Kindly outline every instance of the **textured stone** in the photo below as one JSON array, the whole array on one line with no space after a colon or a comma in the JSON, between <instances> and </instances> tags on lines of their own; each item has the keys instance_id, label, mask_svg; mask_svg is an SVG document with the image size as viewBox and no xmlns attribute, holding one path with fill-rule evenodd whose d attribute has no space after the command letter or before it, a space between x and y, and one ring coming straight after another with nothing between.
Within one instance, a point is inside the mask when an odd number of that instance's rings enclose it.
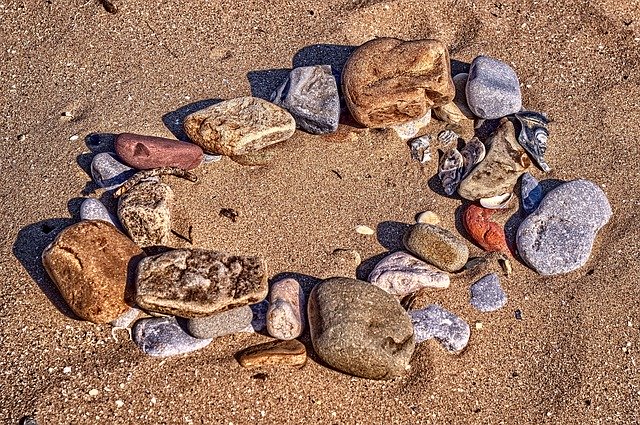
<instances>
[{"instance_id":1,"label":"textured stone","mask_svg":"<svg viewBox=\"0 0 640 425\"><path fill-rule=\"evenodd\" d=\"M436 40L404 41L392 38L377 38L362 45L352 54L345 65L342 75L343 92L347 106L355 119L366 127L375 128L385 128L415 120L425 116L431 108L449 103L454 97L454 86L450 76L450 65L448 52L444 44Z\"/></svg>"},{"instance_id":2,"label":"textured stone","mask_svg":"<svg viewBox=\"0 0 640 425\"><path fill-rule=\"evenodd\" d=\"M301 335L304 329L305 318L303 310L304 308L304 294L299 284L295 279L288 278L273 283L270 289L269 298L269 307L266 318L267 324L267 329L270 335L277 339L286 340L294 339Z\"/></svg>"},{"instance_id":3,"label":"textured stone","mask_svg":"<svg viewBox=\"0 0 640 425\"><path fill-rule=\"evenodd\" d=\"M391 130L403 141L407 141L414 138L420 134L427 127L431 120L431 109L425 115L415 120L400 124L391 126Z\"/></svg>"},{"instance_id":4,"label":"textured stone","mask_svg":"<svg viewBox=\"0 0 640 425\"><path fill-rule=\"evenodd\" d=\"M410 144L411 154L412 159L419 161L421 164L425 164L432 159L430 150L430 146L432 138L430 135L425 135L418 138L411 140L409 144Z\"/></svg>"},{"instance_id":5,"label":"textured stone","mask_svg":"<svg viewBox=\"0 0 640 425\"><path fill-rule=\"evenodd\" d=\"M357 376L372 379L389 379L404 374L409 367L409 363L415 347L411 322L407 314L395 298L374 285L353 279L345 278L333 278L324 281L315 286L310 295L308 306L308 313L311 337L314 349L320 358L335 369Z\"/></svg>"},{"instance_id":6,"label":"textured stone","mask_svg":"<svg viewBox=\"0 0 640 425\"><path fill-rule=\"evenodd\" d=\"M203 152L201 148L195 144L158 137L148 136L129 133L122 133L116 138L115 149L117 154L127 165L139 169L150 169L164 167L176 167L188 170L194 169L203 162Z\"/></svg>"},{"instance_id":7,"label":"textured stone","mask_svg":"<svg viewBox=\"0 0 640 425\"><path fill-rule=\"evenodd\" d=\"M485 276L476 282L470 287L471 297L470 303L477 309L482 312L489 312L497 310L503 307L507 301L507 297L502 288L497 274L493 273Z\"/></svg>"},{"instance_id":8,"label":"textured stone","mask_svg":"<svg viewBox=\"0 0 640 425\"><path fill-rule=\"evenodd\" d=\"M292 70L287 79L276 91L272 96L272 102L286 109L294 118L298 127L312 134L321 134L333 132L337 130L340 114L340 103L336 80L332 73L330 65L316 65L318 66L299 67Z\"/></svg>"},{"instance_id":9,"label":"textured stone","mask_svg":"<svg viewBox=\"0 0 640 425\"><path fill-rule=\"evenodd\" d=\"M101 220L116 226L116 219L110 214L105 206L98 200L94 198L86 198L82 203L80 207L80 220Z\"/></svg>"},{"instance_id":10,"label":"textured stone","mask_svg":"<svg viewBox=\"0 0 640 425\"><path fill-rule=\"evenodd\" d=\"M410 227L404 236L404 244L407 249L421 259L443 270L450 272L454 272L461 269L467 261L469 253L468 248L463 240L447 230L434 225L422 223L418 223Z\"/></svg>"},{"instance_id":11,"label":"textured stone","mask_svg":"<svg viewBox=\"0 0 640 425\"><path fill-rule=\"evenodd\" d=\"M306 346L298 341L294 339L283 341L273 341L250 347L242 351L237 355L239 363L246 368L255 368L273 366L288 366L300 368L306 364L307 358Z\"/></svg>"},{"instance_id":12,"label":"textured stone","mask_svg":"<svg viewBox=\"0 0 640 425\"><path fill-rule=\"evenodd\" d=\"M230 156L246 154L285 140L293 135L296 126L294 118L284 109L262 99L254 97L241 97L222 102L194 113L186 117L184 124L184 130L191 140L208 152Z\"/></svg>"},{"instance_id":13,"label":"textured stone","mask_svg":"<svg viewBox=\"0 0 640 425\"><path fill-rule=\"evenodd\" d=\"M484 160L477 165L461 182L458 188L458 194L467 200L477 200L481 198L488 198L512 192L519 176L531 165L531 161L524 149L516 140L514 126L509 120L503 119L497 130L485 144L489 147Z\"/></svg>"},{"instance_id":14,"label":"textured stone","mask_svg":"<svg viewBox=\"0 0 640 425\"><path fill-rule=\"evenodd\" d=\"M464 114L456 104L453 101L441 106L433 109L433 115L438 119L449 124L457 124L467 117Z\"/></svg>"},{"instance_id":15,"label":"textured stone","mask_svg":"<svg viewBox=\"0 0 640 425\"><path fill-rule=\"evenodd\" d=\"M391 254L382 259L374 268L369 276L369 281L392 295L402 298L419 290L425 288L445 288L449 287L450 281L447 274L424 262L404 252L400 251Z\"/></svg>"},{"instance_id":16,"label":"textured stone","mask_svg":"<svg viewBox=\"0 0 640 425\"><path fill-rule=\"evenodd\" d=\"M455 88L455 96L453 100L454 104L456 105L466 118L471 119L477 118L469 108L467 101L466 94L466 86L468 79L468 73L459 73L454 76L453 80Z\"/></svg>"},{"instance_id":17,"label":"textured stone","mask_svg":"<svg viewBox=\"0 0 640 425\"><path fill-rule=\"evenodd\" d=\"M243 332L250 326L253 319L253 312L250 306L246 305L241 307L234 308L215 315L204 317L192 318L187 321L187 329L188 333L197 338L205 339L221 337L227 335Z\"/></svg>"},{"instance_id":18,"label":"textured stone","mask_svg":"<svg viewBox=\"0 0 640 425\"><path fill-rule=\"evenodd\" d=\"M521 201L523 210L528 214L533 213L543 199L543 191L537 180L529 173L524 173L521 178Z\"/></svg>"},{"instance_id":19,"label":"textured stone","mask_svg":"<svg viewBox=\"0 0 640 425\"><path fill-rule=\"evenodd\" d=\"M206 317L229 309L259 302L266 297L268 288L265 262L258 257L234 256L223 253L198 249L177 249L146 258L138 264L135 286L136 294L136 303L143 309L187 318Z\"/></svg>"},{"instance_id":20,"label":"textured stone","mask_svg":"<svg viewBox=\"0 0 640 425\"><path fill-rule=\"evenodd\" d=\"M417 217L416 222L419 223L437 225L441 222L440 218L435 212L431 211L427 211L420 213Z\"/></svg>"},{"instance_id":21,"label":"textured stone","mask_svg":"<svg viewBox=\"0 0 640 425\"><path fill-rule=\"evenodd\" d=\"M114 154L103 152L95 155L92 160L90 168L93 180L99 186L108 190L114 190L135 174L135 170L128 166L120 162L116 159Z\"/></svg>"},{"instance_id":22,"label":"textured stone","mask_svg":"<svg viewBox=\"0 0 640 425\"><path fill-rule=\"evenodd\" d=\"M465 211L463 217L463 221L465 228L473 240L485 250L491 252L496 251L509 254L509 250L506 241L506 237L502 226L492 220L492 217L497 210L483 208L474 204L470 204Z\"/></svg>"},{"instance_id":23,"label":"textured stone","mask_svg":"<svg viewBox=\"0 0 640 425\"><path fill-rule=\"evenodd\" d=\"M179 325L174 317L159 317L155 318L147 318L136 321L132 331L133 340L141 351L149 356L162 357L166 357L189 353L203 348L210 344L213 339L202 339L194 338L185 332Z\"/></svg>"},{"instance_id":24,"label":"textured stone","mask_svg":"<svg viewBox=\"0 0 640 425\"><path fill-rule=\"evenodd\" d=\"M470 109L476 116L486 119L497 119L518 112L522 107L522 101L518 78L514 70L508 65L502 61L485 56L478 56L472 61L466 86L466 98Z\"/></svg>"},{"instance_id":25,"label":"textured stone","mask_svg":"<svg viewBox=\"0 0 640 425\"><path fill-rule=\"evenodd\" d=\"M465 348L468 343L470 336L470 327L464 320L447 310L437 305L433 304L423 309L408 311L414 327L416 342L420 342L434 338L448 351L453 352L459 352Z\"/></svg>"},{"instance_id":26,"label":"textured stone","mask_svg":"<svg viewBox=\"0 0 640 425\"><path fill-rule=\"evenodd\" d=\"M64 229L45 250L42 257L44 267L67 303L75 314L81 318L96 323L106 323L116 319L130 309L125 302L125 291L131 266L138 257L143 255L142 251L130 240L112 225L100 220L86 220Z\"/></svg>"},{"instance_id":27,"label":"textured stone","mask_svg":"<svg viewBox=\"0 0 640 425\"><path fill-rule=\"evenodd\" d=\"M133 240L141 247L146 247L166 244L171 233L171 203L174 197L173 191L168 185L154 181L144 181L137 184L126 192L119 200L118 207L118 216L122 225Z\"/></svg>"},{"instance_id":28,"label":"textured stone","mask_svg":"<svg viewBox=\"0 0 640 425\"><path fill-rule=\"evenodd\" d=\"M554 189L545 196L536 210L522 222L517 232L516 240L519 253L524 262L542 275L553 275L565 273L575 270L584 265L590 256L597 233L609 220L613 214L605 193L594 183L587 180L579 179L562 184Z\"/></svg>"}]
</instances>

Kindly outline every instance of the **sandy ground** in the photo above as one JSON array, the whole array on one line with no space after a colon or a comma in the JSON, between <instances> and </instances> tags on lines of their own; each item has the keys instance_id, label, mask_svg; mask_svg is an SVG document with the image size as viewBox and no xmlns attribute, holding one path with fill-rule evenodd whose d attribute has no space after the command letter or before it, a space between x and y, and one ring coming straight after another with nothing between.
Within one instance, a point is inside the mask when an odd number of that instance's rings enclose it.
<instances>
[{"instance_id":1,"label":"sandy ground","mask_svg":"<svg viewBox=\"0 0 640 425\"><path fill-rule=\"evenodd\" d=\"M372 423L494 423L621 424L640 423L640 288L638 210L640 206L640 77L640 3L636 1L381 1L377 0L285 1L166 1L114 0L119 13L108 14L97 0L0 1L0 25L2 147L0 182L0 277L0 422L15 425L23 415L34 415L39 424ZM510 62L520 77L526 107L547 112L553 121L547 159L554 169L549 178L565 180L581 177L593 180L605 188L615 215L600 234L590 262L576 273L543 279L517 261L511 278L503 282L510 300L504 309L487 315L473 310L468 303L468 287L460 285L433 294L433 299L466 319L474 327L468 349L458 357L447 354L433 341L418 346L409 376L385 383L358 379L324 368L314 356L302 370L244 371L232 354L267 337L248 334L222 338L195 354L162 360L143 356L121 331L115 339L108 327L70 319L39 262L41 251L59 230L77 219L80 197L95 190L86 171L93 150L104 149L110 134L127 131L172 137L171 121L194 102L269 93L289 67L328 61L379 35L406 39L439 38L447 44L458 68L482 53ZM308 276L307 287L323 273L334 248L353 248L365 259L360 276L379 254L398 247L398 233L419 211L434 210L442 217L444 226L455 230L458 201L435 193L435 161L423 167L411 159L403 142L370 132L351 143L334 143L298 132L269 167L251 169L226 160L198 168L199 184L170 180L176 194L174 229L183 234L192 225L194 246L265 256L272 276L286 271ZM234 208L241 215L236 223L218 215L220 208ZM361 223L378 230L376 236L362 236L353 231ZM433 120L429 131L436 133L443 125ZM177 237L172 246L189 246Z\"/></svg>"}]
</instances>

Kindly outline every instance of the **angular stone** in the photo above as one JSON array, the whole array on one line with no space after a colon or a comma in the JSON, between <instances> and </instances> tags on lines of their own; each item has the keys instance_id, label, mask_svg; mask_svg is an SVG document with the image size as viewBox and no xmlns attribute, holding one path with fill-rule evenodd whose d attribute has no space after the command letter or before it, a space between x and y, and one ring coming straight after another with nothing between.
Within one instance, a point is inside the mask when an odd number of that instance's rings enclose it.
<instances>
[{"instance_id":1,"label":"angular stone","mask_svg":"<svg viewBox=\"0 0 640 425\"><path fill-rule=\"evenodd\" d=\"M95 155L92 160L90 168L93 180L99 186L108 190L112 190L117 188L135 174L135 170L128 166L120 162L116 159L114 154L103 152Z\"/></svg>"},{"instance_id":2,"label":"angular stone","mask_svg":"<svg viewBox=\"0 0 640 425\"><path fill-rule=\"evenodd\" d=\"M471 119L477 118L469 108L467 101L466 94L466 86L468 79L468 73L459 73L454 76L453 80L455 88L455 96L453 100L454 104L456 105L466 118Z\"/></svg>"},{"instance_id":3,"label":"angular stone","mask_svg":"<svg viewBox=\"0 0 640 425\"><path fill-rule=\"evenodd\" d=\"M203 152L201 148L194 144L165 138L141 135L129 133L122 133L117 138L115 144L115 150L119 157L128 165L135 168L143 170L164 167L178 167L186 170L190 170L195 168L202 163L203 157Z\"/></svg>"},{"instance_id":4,"label":"angular stone","mask_svg":"<svg viewBox=\"0 0 640 425\"><path fill-rule=\"evenodd\" d=\"M253 312L250 306L246 305L241 307L234 308L215 315L204 317L192 318L187 321L187 329L188 333L197 338L204 339L221 337L227 335L243 332L250 326L253 319Z\"/></svg>"},{"instance_id":5,"label":"angular stone","mask_svg":"<svg viewBox=\"0 0 640 425\"><path fill-rule=\"evenodd\" d=\"M407 141L414 138L420 134L427 127L431 120L431 109L425 115L415 120L410 121L405 123L392 126L391 128L400 139L404 141Z\"/></svg>"},{"instance_id":6,"label":"angular stone","mask_svg":"<svg viewBox=\"0 0 640 425\"><path fill-rule=\"evenodd\" d=\"M186 117L184 124L184 130L191 140L208 152L230 156L246 154L285 140L291 137L295 131L296 124L294 118L284 109L262 99L254 97L241 97L222 102L194 113Z\"/></svg>"},{"instance_id":7,"label":"angular stone","mask_svg":"<svg viewBox=\"0 0 640 425\"><path fill-rule=\"evenodd\" d=\"M433 304L423 309L408 311L414 327L416 342L420 342L434 338L449 352L459 352L467 346L470 336L470 327L464 320L447 310L437 305Z\"/></svg>"},{"instance_id":8,"label":"angular stone","mask_svg":"<svg viewBox=\"0 0 640 425\"><path fill-rule=\"evenodd\" d=\"M502 226L492 220L492 216L495 214L496 210L492 209L483 208L474 204L470 204L465 211L463 217L463 221L465 228L473 240L485 250L491 252L498 251L506 254L510 254L506 241L506 236Z\"/></svg>"},{"instance_id":9,"label":"angular stone","mask_svg":"<svg viewBox=\"0 0 640 425\"><path fill-rule=\"evenodd\" d=\"M173 191L168 185L154 181L141 181L119 198L118 209L118 216L121 223L134 242L143 247L162 245L166 244L171 233L171 203L174 197Z\"/></svg>"},{"instance_id":10,"label":"angular stone","mask_svg":"<svg viewBox=\"0 0 640 425\"><path fill-rule=\"evenodd\" d=\"M80 220L101 220L116 226L116 219L110 214L105 206L98 200L94 198L86 198L82 203L80 207Z\"/></svg>"},{"instance_id":11,"label":"angular stone","mask_svg":"<svg viewBox=\"0 0 640 425\"><path fill-rule=\"evenodd\" d=\"M470 109L476 116L486 119L497 119L518 112L522 107L522 101L518 78L514 70L508 65L502 61L485 56L478 56L472 61L466 86L466 98Z\"/></svg>"},{"instance_id":12,"label":"angular stone","mask_svg":"<svg viewBox=\"0 0 640 425\"><path fill-rule=\"evenodd\" d=\"M136 303L143 309L187 318L206 317L234 308L258 302L265 298L268 290L266 268L263 260L258 257L234 256L218 252L199 249L177 249L146 258L138 264L135 286L136 292Z\"/></svg>"},{"instance_id":13,"label":"angular stone","mask_svg":"<svg viewBox=\"0 0 640 425\"><path fill-rule=\"evenodd\" d=\"M562 184L555 188L544 197L537 209L522 222L517 232L516 241L519 253L524 262L542 275L553 275L571 272L584 265L590 256L597 233L609 220L612 215L611 207L605 194L596 184L587 180L579 179Z\"/></svg>"},{"instance_id":14,"label":"angular stone","mask_svg":"<svg viewBox=\"0 0 640 425\"><path fill-rule=\"evenodd\" d=\"M135 324L132 331L133 340L141 351L149 356L162 357L168 357L192 352L203 348L209 345L212 339L202 339L194 338L185 332L178 324L175 317L155 317L138 320Z\"/></svg>"},{"instance_id":15,"label":"angular stone","mask_svg":"<svg viewBox=\"0 0 640 425\"><path fill-rule=\"evenodd\" d=\"M486 143L488 150L484 160L477 165L461 182L458 188L458 194L467 200L477 200L481 198L489 198L506 193L512 192L519 176L531 165L531 161L524 149L516 140L514 126L509 120L503 119L497 130Z\"/></svg>"},{"instance_id":16,"label":"angular stone","mask_svg":"<svg viewBox=\"0 0 640 425\"><path fill-rule=\"evenodd\" d=\"M85 220L66 228L59 234L51 245L46 248L42 256L43 265L63 297L74 313L83 319L96 323L107 323L116 319L130 309L125 302L125 291L129 274L136 259L144 255L137 246L111 224L97 220Z\"/></svg>"},{"instance_id":17,"label":"angular stone","mask_svg":"<svg viewBox=\"0 0 640 425\"><path fill-rule=\"evenodd\" d=\"M405 234L403 240L405 247L419 258L426 262L434 265L440 269L450 272L454 272L462 269L467 261L469 253L468 248L462 239L447 230L434 225L422 223L418 223L410 227Z\"/></svg>"},{"instance_id":18,"label":"angular stone","mask_svg":"<svg viewBox=\"0 0 640 425\"><path fill-rule=\"evenodd\" d=\"M303 311L304 307L304 294L299 284L295 279L287 278L274 283L271 287L269 295L269 307L266 318L267 324L267 329L270 335L277 339L286 340L294 339L301 335L304 329L304 325L305 319Z\"/></svg>"},{"instance_id":19,"label":"angular stone","mask_svg":"<svg viewBox=\"0 0 640 425\"><path fill-rule=\"evenodd\" d=\"M324 362L340 371L357 376L372 379L388 379L405 374L415 347L411 322L407 314L395 298L381 289L368 283L348 278L333 278L324 281L315 286L310 295L308 306L308 313L311 338L315 351Z\"/></svg>"},{"instance_id":20,"label":"angular stone","mask_svg":"<svg viewBox=\"0 0 640 425\"><path fill-rule=\"evenodd\" d=\"M400 251L391 254L382 259L374 268L369 276L369 281L392 295L402 298L427 287L434 288L448 288L450 283L449 276L445 273L426 263L404 252Z\"/></svg>"},{"instance_id":21,"label":"angular stone","mask_svg":"<svg viewBox=\"0 0 640 425\"><path fill-rule=\"evenodd\" d=\"M273 341L250 347L237 354L239 363L244 367L249 369L262 367L275 366L288 366L300 368L306 364L307 358L306 346L298 341L296 339L283 341Z\"/></svg>"},{"instance_id":22,"label":"angular stone","mask_svg":"<svg viewBox=\"0 0 640 425\"><path fill-rule=\"evenodd\" d=\"M523 210L528 214L532 213L538 206L544 197L542 189L537 180L529 172L522 174L521 181L521 201Z\"/></svg>"},{"instance_id":23,"label":"angular stone","mask_svg":"<svg viewBox=\"0 0 640 425\"><path fill-rule=\"evenodd\" d=\"M294 118L298 127L312 134L322 134L337 131L340 113L340 103L336 80L332 73L330 64L313 66L293 68L286 81L273 93L271 101L289 111Z\"/></svg>"},{"instance_id":24,"label":"angular stone","mask_svg":"<svg viewBox=\"0 0 640 425\"><path fill-rule=\"evenodd\" d=\"M485 276L476 282L470 287L471 297L470 303L477 309L482 312L489 312L497 310L503 307L507 301L507 297L502 288L497 274L492 273Z\"/></svg>"},{"instance_id":25,"label":"angular stone","mask_svg":"<svg viewBox=\"0 0 640 425\"><path fill-rule=\"evenodd\" d=\"M430 109L446 104L453 99L455 90L450 75L450 65L448 52L444 44L436 40L404 41L392 38L377 38L362 45L350 56L343 70L342 77L343 90L346 103L353 117L364 126L372 128L385 128L415 120L425 116Z\"/></svg>"}]
</instances>

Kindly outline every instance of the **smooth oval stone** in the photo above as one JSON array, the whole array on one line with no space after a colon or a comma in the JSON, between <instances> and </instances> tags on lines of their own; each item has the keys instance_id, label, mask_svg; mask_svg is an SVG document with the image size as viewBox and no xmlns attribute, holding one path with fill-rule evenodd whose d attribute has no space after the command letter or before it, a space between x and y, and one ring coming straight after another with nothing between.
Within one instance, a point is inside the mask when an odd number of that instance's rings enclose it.
<instances>
[{"instance_id":1,"label":"smooth oval stone","mask_svg":"<svg viewBox=\"0 0 640 425\"><path fill-rule=\"evenodd\" d=\"M427 287L434 288L448 288L450 283L449 276L445 273L426 263L404 252L400 251L391 254L382 259L374 268L370 274L368 279L373 284L393 295L401 298Z\"/></svg>"},{"instance_id":2,"label":"smooth oval stone","mask_svg":"<svg viewBox=\"0 0 640 425\"><path fill-rule=\"evenodd\" d=\"M135 302L145 310L187 318L205 317L220 313L232 308L257 303L266 297L268 289L265 263L260 257L237 256L201 249L177 249L146 258L138 264L135 286Z\"/></svg>"},{"instance_id":3,"label":"smooth oval stone","mask_svg":"<svg viewBox=\"0 0 640 425\"><path fill-rule=\"evenodd\" d=\"M286 81L273 93L271 101L287 110L294 118L298 127L312 134L324 134L336 131L338 126L340 113L340 103L336 80L332 73L330 64L313 66L293 68Z\"/></svg>"},{"instance_id":4,"label":"smooth oval stone","mask_svg":"<svg viewBox=\"0 0 640 425\"><path fill-rule=\"evenodd\" d=\"M175 167L190 170L195 168L202 163L203 157L203 152L201 148L195 144L163 138L129 133L122 133L116 138L115 147L116 152L121 159L128 165L135 168L143 170L164 167Z\"/></svg>"},{"instance_id":5,"label":"smooth oval stone","mask_svg":"<svg viewBox=\"0 0 640 425\"><path fill-rule=\"evenodd\" d=\"M144 253L136 245L112 225L106 222L97 220L84 220L63 230L45 250L42 257L44 267L72 311L81 318L96 323L107 323L113 321L129 310L129 306L125 302L125 290L132 265Z\"/></svg>"},{"instance_id":6,"label":"smooth oval stone","mask_svg":"<svg viewBox=\"0 0 640 425\"><path fill-rule=\"evenodd\" d=\"M242 351L237 355L239 363L244 367L249 369L262 367L275 366L288 366L300 368L306 364L307 358L306 346L298 341L296 339L283 341L273 341L250 347Z\"/></svg>"},{"instance_id":7,"label":"smooth oval stone","mask_svg":"<svg viewBox=\"0 0 640 425\"><path fill-rule=\"evenodd\" d=\"M241 97L222 102L193 113L186 117L184 124L185 133L190 137L192 141L208 152L230 156L244 155L290 138L295 131L296 125L295 121L291 114L282 108L262 99L254 97Z\"/></svg>"},{"instance_id":8,"label":"smooth oval stone","mask_svg":"<svg viewBox=\"0 0 640 425\"><path fill-rule=\"evenodd\" d=\"M378 287L358 280L346 278L331 278L316 285L309 296L308 311L311 339L315 351L322 360L336 369L349 374L370 379L388 379L406 374L415 347L412 324L410 318L395 298Z\"/></svg>"},{"instance_id":9,"label":"smooth oval stone","mask_svg":"<svg viewBox=\"0 0 640 425\"><path fill-rule=\"evenodd\" d=\"M453 80L455 88L455 96L453 101L466 118L471 119L477 118L469 108L467 101L466 94L466 86L468 79L468 73L460 73L453 76Z\"/></svg>"},{"instance_id":10,"label":"smooth oval stone","mask_svg":"<svg viewBox=\"0 0 640 425\"><path fill-rule=\"evenodd\" d=\"M302 334L304 327L304 295L299 284L295 279L287 278L274 283L271 287L269 295L269 307L266 318L267 322L267 329L270 335L277 339L286 340L294 339Z\"/></svg>"},{"instance_id":11,"label":"smooth oval stone","mask_svg":"<svg viewBox=\"0 0 640 425\"><path fill-rule=\"evenodd\" d=\"M537 180L529 173L524 173L521 178L521 201L523 210L528 214L532 213L538 206L543 198L543 191Z\"/></svg>"},{"instance_id":12,"label":"smooth oval stone","mask_svg":"<svg viewBox=\"0 0 640 425\"><path fill-rule=\"evenodd\" d=\"M98 200L94 198L86 198L82 203L80 207L80 220L99 220L104 221L116 226L115 222L116 220L108 211L106 207Z\"/></svg>"},{"instance_id":13,"label":"smooth oval stone","mask_svg":"<svg viewBox=\"0 0 640 425\"><path fill-rule=\"evenodd\" d=\"M470 286L471 298L470 303L477 309L482 312L489 312L497 310L503 307L507 301L507 297L500 284L499 277L494 272L483 277L472 285Z\"/></svg>"},{"instance_id":14,"label":"smooth oval stone","mask_svg":"<svg viewBox=\"0 0 640 425\"><path fill-rule=\"evenodd\" d=\"M581 178L558 186L545 196L536 210L523 221L518 229L516 237L518 252L525 263L542 275L554 275L571 272L584 265L590 256L597 233L609 220L612 215L611 207L605 194L595 183Z\"/></svg>"},{"instance_id":15,"label":"smooth oval stone","mask_svg":"<svg viewBox=\"0 0 640 425\"><path fill-rule=\"evenodd\" d=\"M466 86L466 97L469 108L476 116L486 119L497 119L518 112L522 107L522 101L518 78L514 70L504 62L485 56L478 56L472 61Z\"/></svg>"},{"instance_id":16,"label":"smooth oval stone","mask_svg":"<svg viewBox=\"0 0 640 425\"><path fill-rule=\"evenodd\" d=\"M437 40L405 41L393 38L377 38L362 45L351 55L345 65L342 75L343 92L347 106L356 121L369 128L386 128L418 119L425 116L431 108L449 103L453 98L455 90L450 75L450 64L448 52L444 44Z\"/></svg>"},{"instance_id":17,"label":"smooth oval stone","mask_svg":"<svg viewBox=\"0 0 640 425\"><path fill-rule=\"evenodd\" d=\"M204 317L192 318L187 321L187 329L188 333L197 338L205 339L221 337L227 335L243 332L250 326L253 319L253 312L250 306L246 305L241 307L234 308L215 315Z\"/></svg>"},{"instance_id":18,"label":"smooth oval stone","mask_svg":"<svg viewBox=\"0 0 640 425\"><path fill-rule=\"evenodd\" d=\"M463 240L447 230L431 224L421 223L417 223L409 228L405 234L403 240L405 247L419 258L426 262L434 265L440 269L450 272L454 272L463 268L467 261L469 253L468 248Z\"/></svg>"},{"instance_id":19,"label":"smooth oval stone","mask_svg":"<svg viewBox=\"0 0 640 425\"><path fill-rule=\"evenodd\" d=\"M408 311L414 327L416 342L422 342L434 338L448 351L456 353L461 351L467 346L470 336L470 327L465 321L453 313L437 305L433 304L423 309Z\"/></svg>"},{"instance_id":20,"label":"smooth oval stone","mask_svg":"<svg viewBox=\"0 0 640 425\"><path fill-rule=\"evenodd\" d=\"M92 160L90 168L93 180L99 186L108 190L113 190L120 186L135 174L135 170L128 166L118 161L112 153L103 152L95 155Z\"/></svg>"},{"instance_id":21,"label":"smooth oval stone","mask_svg":"<svg viewBox=\"0 0 640 425\"><path fill-rule=\"evenodd\" d=\"M127 328L137 319L141 312L142 311L134 307L130 307L128 311L123 314L119 317L109 323L115 328Z\"/></svg>"},{"instance_id":22,"label":"smooth oval stone","mask_svg":"<svg viewBox=\"0 0 640 425\"><path fill-rule=\"evenodd\" d=\"M174 197L173 191L168 185L154 181L141 181L119 198L117 214L121 223L134 242L143 247L162 245L166 244L171 233L171 203Z\"/></svg>"},{"instance_id":23,"label":"smooth oval stone","mask_svg":"<svg viewBox=\"0 0 640 425\"><path fill-rule=\"evenodd\" d=\"M463 217L463 221L465 228L473 240L485 250L491 252L497 251L509 254L509 250L506 242L506 238L503 227L491 219L496 211L492 209L483 208L474 204L470 204L465 211Z\"/></svg>"},{"instance_id":24,"label":"smooth oval stone","mask_svg":"<svg viewBox=\"0 0 640 425\"><path fill-rule=\"evenodd\" d=\"M135 324L132 331L133 340L141 351L149 356L162 357L168 357L192 352L203 348L209 345L212 339L201 339L195 338L186 333L178 324L175 317L155 317L138 320Z\"/></svg>"}]
</instances>

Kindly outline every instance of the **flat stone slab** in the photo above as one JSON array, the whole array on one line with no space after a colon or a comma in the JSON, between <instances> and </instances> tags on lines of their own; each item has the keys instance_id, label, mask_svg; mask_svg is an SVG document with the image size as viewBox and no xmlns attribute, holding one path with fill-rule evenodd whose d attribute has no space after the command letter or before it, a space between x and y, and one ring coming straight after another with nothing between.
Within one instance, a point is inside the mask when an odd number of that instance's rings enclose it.
<instances>
[{"instance_id":1,"label":"flat stone slab","mask_svg":"<svg viewBox=\"0 0 640 425\"><path fill-rule=\"evenodd\" d=\"M249 305L231 309L221 313L210 316L188 319L187 326L188 333L197 338L205 339L221 337L227 335L243 332L250 326L253 319L253 311Z\"/></svg>"},{"instance_id":2,"label":"flat stone slab","mask_svg":"<svg viewBox=\"0 0 640 425\"><path fill-rule=\"evenodd\" d=\"M283 341L273 341L250 347L238 353L237 357L239 362L243 367L251 369L256 368L272 366L286 366L299 368L305 365L307 360L306 346L298 341L294 339Z\"/></svg>"},{"instance_id":3,"label":"flat stone slab","mask_svg":"<svg viewBox=\"0 0 640 425\"><path fill-rule=\"evenodd\" d=\"M135 324L132 330L132 336L134 342L142 352L150 356L159 357L169 357L189 353L203 348L207 346L211 343L212 339L201 339L195 338L186 333L178 324L175 317L155 317L138 320Z\"/></svg>"}]
</instances>

